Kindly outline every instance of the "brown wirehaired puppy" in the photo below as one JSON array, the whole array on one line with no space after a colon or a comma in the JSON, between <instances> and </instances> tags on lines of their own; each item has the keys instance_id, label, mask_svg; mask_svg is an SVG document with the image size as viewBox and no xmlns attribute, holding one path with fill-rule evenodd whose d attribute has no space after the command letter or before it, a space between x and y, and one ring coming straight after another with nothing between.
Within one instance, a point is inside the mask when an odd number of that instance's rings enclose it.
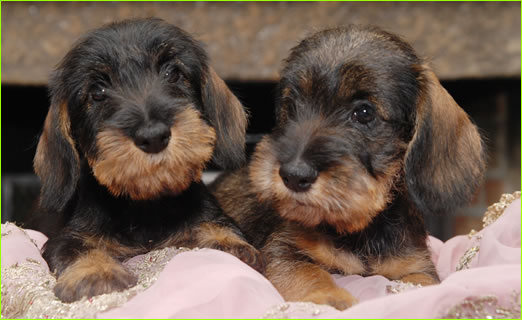
<instances>
[{"instance_id":1,"label":"brown wirehaired puppy","mask_svg":"<svg viewBox=\"0 0 522 320\"><path fill-rule=\"evenodd\" d=\"M216 200L200 181L203 169L212 160L231 169L243 163L246 119L243 107L209 65L207 56L200 43L181 29L157 19L140 19L113 23L90 32L78 41L64 58L51 77L50 86L51 103L34 160L34 167L42 183L39 212L49 225L60 224L57 232L51 234L42 254L57 277L55 293L61 300L68 302L129 287L136 283L136 278L120 264L123 259L160 247L173 246L217 248L233 254L258 269L263 269L258 250L246 242L241 232L229 217L224 215Z\"/></svg>"},{"instance_id":2,"label":"brown wirehaired puppy","mask_svg":"<svg viewBox=\"0 0 522 320\"><path fill-rule=\"evenodd\" d=\"M349 26L321 31L305 39L292 50L283 68L278 90L277 121L275 129L258 144L249 166L219 178L211 187L226 213L233 217L255 246L261 248L267 260L266 274L285 299L328 304L342 310L358 301L347 291L336 286L329 273L375 275L425 285L438 283L439 279L427 248L423 214L450 212L467 201L479 183L484 167L482 142L476 128L465 113L440 84L434 73L409 45L396 36L374 27Z\"/></svg>"}]
</instances>

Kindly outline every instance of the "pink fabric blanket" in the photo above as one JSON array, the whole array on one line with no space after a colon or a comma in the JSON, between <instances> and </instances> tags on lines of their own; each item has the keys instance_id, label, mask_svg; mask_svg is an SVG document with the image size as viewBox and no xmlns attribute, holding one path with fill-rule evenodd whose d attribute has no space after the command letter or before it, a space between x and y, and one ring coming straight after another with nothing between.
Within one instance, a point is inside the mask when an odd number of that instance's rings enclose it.
<instances>
[{"instance_id":1,"label":"pink fabric blanket","mask_svg":"<svg viewBox=\"0 0 522 320\"><path fill-rule=\"evenodd\" d=\"M69 304L62 303L51 293L55 282L39 252L46 239L41 233L22 229L12 224L2 224L2 316L8 318L252 318L430 318L438 317L459 318L520 318L521 262L520 238L521 215L519 193L503 196L500 202L490 207L484 218L485 226L481 231L455 237L444 243L432 236L428 240L436 266L442 281L439 285L425 287L389 280L380 276L362 277L333 275L338 285L345 288L359 299L360 303L342 312L328 306L285 301L267 279L231 255L211 249L187 250L180 248L169 248L134 257L124 263L139 276L138 285L125 291L103 295Z\"/></svg>"}]
</instances>

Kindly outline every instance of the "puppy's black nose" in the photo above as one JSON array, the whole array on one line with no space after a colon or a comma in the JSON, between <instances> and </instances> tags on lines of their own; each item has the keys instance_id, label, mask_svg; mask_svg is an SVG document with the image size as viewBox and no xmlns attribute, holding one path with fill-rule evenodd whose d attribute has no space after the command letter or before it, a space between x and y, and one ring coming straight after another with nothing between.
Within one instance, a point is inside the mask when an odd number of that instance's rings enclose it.
<instances>
[{"instance_id":1,"label":"puppy's black nose","mask_svg":"<svg viewBox=\"0 0 522 320\"><path fill-rule=\"evenodd\" d=\"M134 141L137 147L147 153L158 153L166 148L169 142L171 134L170 130L168 126L162 123L154 123L156 124L148 125L144 126L138 129L135 134Z\"/></svg>"},{"instance_id":2,"label":"puppy's black nose","mask_svg":"<svg viewBox=\"0 0 522 320\"><path fill-rule=\"evenodd\" d=\"M318 174L316 170L305 162L301 160L293 161L289 163L282 164L280 168L279 173L286 187L296 192L304 192L310 189L311 185L316 181Z\"/></svg>"}]
</instances>

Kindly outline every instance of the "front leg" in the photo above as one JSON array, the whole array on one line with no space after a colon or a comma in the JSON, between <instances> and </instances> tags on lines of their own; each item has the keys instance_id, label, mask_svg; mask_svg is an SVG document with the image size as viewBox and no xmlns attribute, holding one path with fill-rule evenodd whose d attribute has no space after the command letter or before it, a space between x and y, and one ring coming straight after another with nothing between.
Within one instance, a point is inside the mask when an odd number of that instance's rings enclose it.
<instances>
[{"instance_id":1,"label":"front leg","mask_svg":"<svg viewBox=\"0 0 522 320\"><path fill-rule=\"evenodd\" d=\"M91 243L96 237L79 235L65 232L64 235L56 238L51 238L45 246L43 255L48 263L51 270L57 277L57 282L54 291L55 295L61 300L65 302L71 302L79 300L83 297L90 297L115 291L122 291L136 284L137 280L136 276L129 272L118 260L113 257L118 246L108 246L102 241L97 242L100 248L94 248ZM125 251L123 247L120 251Z\"/></svg>"},{"instance_id":2,"label":"front leg","mask_svg":"<svg viewBox=\"0 0 522 320\"><path fill-rule=\"evenodd\" d=\"M357 303L357 299L344 289L337 286L328 271L324 269L309 256L304 254L304 250L295 246L295 240L292 233L285 229L284 230L273 234L265 246L262 250L265 255L268 262L266 270L266 276L280 293L287 301L299 301L312 302L318 304L326 304L334 307L339 310L344 310Z\"/></svg>"},{"instance_id":3,"label":"front leg","mask_svg":"<svg viewBox=\"0 0 522 320\"><path fill-rule=\"evenodd\" d=\"M265 264L264 259L259 251L245 240L238 228L231 224L221 222L203 222L196 226L194 230L194 245L198 247L217 249L232 254L259 272L264 274Z\"/></svg>"},{"instance_id":4,"label":"front leg","mask_svg":"<svg viewBox=\"0 0 522 320\"><path fill-rule=\"evenodd\" d=\"M357 299L344 289L337 286L329 273L318 265L310 262L282 260L273 260L268 263L266 273L268 278L284 298L288 301L299 301L312 302L318 304L327 304L339 310L344 310L357 303Z\"/></svg>"}]
</instances>

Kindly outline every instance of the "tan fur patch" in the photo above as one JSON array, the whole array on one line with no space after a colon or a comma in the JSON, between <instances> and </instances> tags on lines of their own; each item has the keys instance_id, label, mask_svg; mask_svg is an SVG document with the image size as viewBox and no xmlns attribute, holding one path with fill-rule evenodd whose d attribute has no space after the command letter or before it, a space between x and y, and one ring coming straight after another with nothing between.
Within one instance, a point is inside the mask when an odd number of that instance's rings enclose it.
<instances>
[{"instance_id":1,"label":"tan fur patch","mask_svg":"<svg viewBox=\"0 0 522 320\"><path fill-rule=\"evenodd\" d=\"M250 168L250 178L260 200L273 202L279 213L283 218L299 222L306 226L314 227L324 221L334 226L340 233L361 231L370 223L374 216L384 209L390 200L389 195L394 182L401 169L402 162L392 163L384 174L376 178L370 177L361 167L354 165L355 161L347 159L343 163L319 174L317 180L312 186L310 190L304 193L294 193L287 189L279 174L280 166L272 151L270 138L266 137L257 146Z\"/></svg>"},{"instance_id":2,"label":"tan fur patch","mask_svg":"<svg viewBox=\"0 0 522 320\"><path fill-rule=\"evenodd\" d=\"M147 248L141 246L131 247L123 245L116 240L100 236L84 236L86 237L81 237L85 245L86 246L95 249L101 250L109 255L118 259L122 259L134 256L145 253L147 250Z\"/></svg>"},{"instance_id":3,"label":"tan fur patch","mask_svg":"<svg viewBox=\"0 0 522 320\"><path fill-rule=\"evenodd\" d=\"M307 295L302 298L302 301L307 301L312 302L316 304L324 304L329 305L341 311L346 309L358 303L358 300L347 291L345 289L338 287L333 288L327 288L316 290L311 292Z\"/></svg>"},{"instance_id":4,"label":"tan fur patch","mask_svg":"<svg viewBox=\"0 0 522 320\"><path fill-rule=\"evenodd\" d=\"M211 158L216 137L214 129L206 124L200 117L200 113L190 106L176 115L174 123L171 129L171 138L166 149L157 154L148 154L139 149L129 137L114 129L108 129L99 133L97 137L98 152L96 159L89 159L89 163L97 180L108 188L111 193L116 196L126 195L135 200L154 199L165 193L172 194L178 194L183 191L194 181L199 181L203 170L206 164Z\"/></svg>"},{"instance_id":5,"label":"tan fur patch","mask_svg":"<svg viewBox=\"0 0 522 320\"><path fill-rule=\"evenodd\" d=\"M114 291L121 291L135 284L137 280L135 276L124 268L123 266L104 251L97 249L92 249L79 258L60 275L54 290L56 295L64 302L70 302L78 300L85 296L89 297Z\"/></svg>"},{"instance_id":6,"label":"tan fur patch","mask_svg":"<svg viewBox=\"0 0 522 320\"><path fill-rule=\"evenodd\" d=\"M389 279L394 280L398 280L404 277L414 274L422 274L432 278L434 284L438 282L438 280L433 278L432 274L436 274L434 265L430 258L429 251L417 251L412 253L399 256L392 257L385 259L380 259L376 258L374 261L368 261L372 270L370 274L376 274L384 276Z\"/></svg>"},{"instance_id":7,"label":"tan fur patch","mask_svg":"<svg viewBox=\"0 0 522 320\"><path fill-rule=\"evenodd\" d=\"M73 279L83 278L85 275L98 273L103 274L113 271L112 270L115 266L119 267L119 263L109 255L104 250L98 249L92 249L82 256L80 257L62 273L61 278L68 278L70 281L77 282L77 281Z\"/></svg>"}]
</instances>

